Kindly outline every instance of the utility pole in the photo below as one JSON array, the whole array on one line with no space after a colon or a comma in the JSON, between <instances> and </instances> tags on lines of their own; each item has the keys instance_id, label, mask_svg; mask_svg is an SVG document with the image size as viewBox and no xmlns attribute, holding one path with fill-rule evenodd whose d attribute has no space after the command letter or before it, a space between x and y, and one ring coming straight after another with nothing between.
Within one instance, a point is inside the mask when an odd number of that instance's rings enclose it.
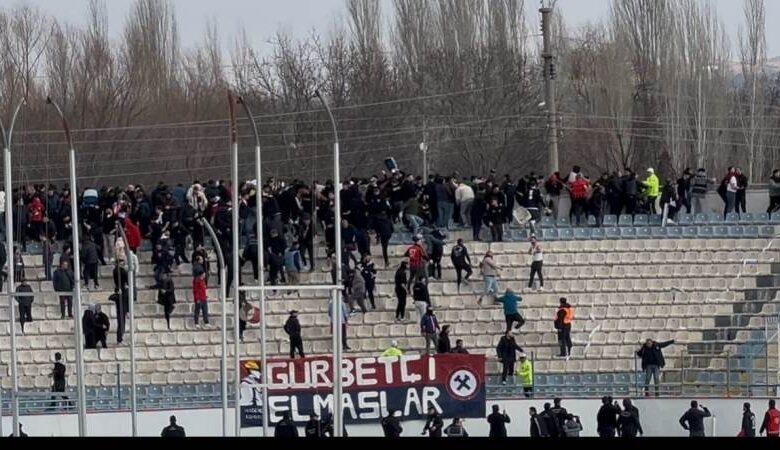
<instances>
[{"instance_id":1,"label":"utility pole","mask_svg":"<svg viewBox=\"0 0 780 450\"><path fill-rule=\"evenodd\" d=\"M548 120L548 149L549 171L551 173L558 171L558 145L555 94L555 86L554 82L556 76L554 58L551 48L551 39L550 21L553 8L545 7L538 9L542 16L543 50L542 57L544 61L543 68L543 74L545 82L545 91Z\"/></svg>"}]
</instances>

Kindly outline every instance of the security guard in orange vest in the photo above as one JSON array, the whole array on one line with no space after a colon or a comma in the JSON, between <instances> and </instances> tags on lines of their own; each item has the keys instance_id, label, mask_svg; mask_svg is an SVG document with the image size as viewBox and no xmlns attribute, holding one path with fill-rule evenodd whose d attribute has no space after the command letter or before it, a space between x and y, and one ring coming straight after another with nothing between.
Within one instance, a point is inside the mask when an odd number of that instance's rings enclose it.
<instances>
[{"instance_id":1,"label":"security guard in orange vest","mask_svg":"<svg viewBox=\"0 0 780 450\"><path fill-rule=\"evenodd\" d=\"M767 437L774 438L780 437L780 412L775 407L775 400L771 399L769 402L769 408L766 413L762 424L759 433L763 434L765 430Z\"/></svg>"},{"instance_id":2,"label":"security guard in orange vest","mask_svg":"<svg viewBox=\"0 0 780 450\"><path fill-rule=\"evenodd\" d=\"M558 342L560 347L560 354L557 356L568 358L571 354L572 343L571 338L571 327L574 316L574 310L572 306L568 304L567 299L562 297L554 320L554 325L557 331Z\"/></svg>"}]
</instances>

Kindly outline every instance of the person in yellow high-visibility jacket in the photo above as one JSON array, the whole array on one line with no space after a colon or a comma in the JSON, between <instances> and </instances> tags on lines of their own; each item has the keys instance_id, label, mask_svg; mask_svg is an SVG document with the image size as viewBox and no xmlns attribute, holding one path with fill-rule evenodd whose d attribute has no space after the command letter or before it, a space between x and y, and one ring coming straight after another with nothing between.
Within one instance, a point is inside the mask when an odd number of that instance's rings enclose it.
<instances>
[{"instance_id":1,"label":"person in yellow high-visibility jacket","mask_svg":"<svg viewBox=\"0 0 780 450\"><path fill-rule=\"evenodd\" d=\"M519 376L521 384L522 384L525 397L528 398L532 397L533 393L533 367L531 361L527 359L526 354L522 353L519 356L519 362L518 367L516 370L516 375Z\"/></svg>"},{"instance_id":2,"label":"person in yellow high-visibility jacket","mask_svg":"<svg viewBox=\"0 0 780 450\"><path fill-rule=\"evenodd\" d=\"M383 357L399 357L403 355L403 351L398 348L398 344L397 341L393 340L390 347L385 350L380 356Z\"/></svg>"},{"instance_id":3,"label":"person in yellow high-visibility jacket","mask_svg":"<svg viewBox=\"0 0 780 450\"><path fill-rule=\"evenodd\" d=\"M647 195L652 214L657 214L656 202L658 197L660 194L660 181L658 177L654 172L655 169L649 168L647 170L648 176L642 183L646 188Z\"/></svg>"}]
</instances>

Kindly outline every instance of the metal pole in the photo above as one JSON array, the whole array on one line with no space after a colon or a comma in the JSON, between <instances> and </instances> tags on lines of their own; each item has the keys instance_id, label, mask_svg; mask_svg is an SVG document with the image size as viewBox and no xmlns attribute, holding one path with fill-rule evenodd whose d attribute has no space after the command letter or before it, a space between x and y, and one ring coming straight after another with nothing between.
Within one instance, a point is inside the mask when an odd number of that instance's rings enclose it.
<instances>
[{"instance_id":1,"label":"metal pole","mask_svg":"<svg viewBox=\"0 0 780 450\"><path fill-rule=\"evenodd\" d=\"M0 437L4 436L3 429L3 401L2 382L3 374L2 370L5 368L0 367Z\"/></svg>"},{"instance_id":2,"label":"metal pole","mask_svg":"<svg viewBox=\"0 0 780 450\"><path fill-rule=\"evenodd\" d=\"M130 392L131 414L131 422L132 436L137 438L137 400L136 377L135 331L134 310L136 268L134 264L133 252L129 248L126 234L124 229L124 225L118 222L117 227L124 242L125 257L127 261L128 277L129 310L130 322L130 374L131 388Z\"/></svg>"},{"instance_id":3,"label":"metal pole","mask_svg":"<svg viewBox=\"0 0 780 450\"><path fill-rule=\"evenodd\" d=\"M69 174L71 198L71 214L73 250L75 307L74 322L75 351L77 362L78 417L79 437L87 436L86 425L86 405L84 379L85 375L83 353L83 338L81 322L82 306L81 298L80 249L79 237L78 200L76 178L76 156L71 137L69 126L61 109L51 98L47 96L47 103L54 106L61 118L63 127L69 147Z\"/></svg>"},{"instance_id":4,"label":"metal pole","mask_svg":"<svg viewBox=\"0 0 780 450\"><path fill-rule=\"evenodd\" d=\"M251 124L255 140L255 166L256 188L256 221L258 272L258 285L261 289L259 293L260 317L261 368L262 380L261 384L263 409L262 422L263 436L269 436L268 406L267 399L268 374L266 370L267 356L266 298L264 289L264 250L262 196L262 166L260 141L256 122L249 106L243 97L239 96L237 100L242 106ZM236 380L236 403L240 397L240 375L237 367ZM313 192L312 193L312 201L314 201Z\"/></svg>"},{"instance_id":5,"label":"metal pole","mask_svg":"<svg viewBox=\"0 0 780 450\"><path fill-rule=\"evenodd\" d=\"M239 367L240 363L240 347L238 327L239 313L239 290L240 278L239 255L239 210L240 206L239 191L238 164L238 153L237 130L234 110L235 100L232 93L229 89L227 93L229 104L231 149L232 211L232 236L231 253L233 277L234 323L235 366L237 373L235 374L236 378L240 377ZM235 424L236 428L236 435L240 436L240 421ZM236 410L240 409L240 404L235 404ZM237 417L240 419L240 410ZM235 395L240 396L239 391Z\"/></svg>"},{"instance_id":6,"label":"metal pole","mask_svg":"<svg viewBox=\"0 0 780 450\"><path fill-rule=\"evenodd\" d=\"M543 51L542 56L544 60L543 70L543 74L545 82L545 91L548 120L548 146L549 172L552 173L558 171L557 113L555 94L555 78L553 74L554 66L554 58L551 47L551 25L550 20L553 9L544 7L538 10L542 15Z\"/></svg>"},{"instance_id":7,"label":"metal pole","mask_svg":"<svg viewBox=\"0 0 780 450\"><path fill-rule=\"evenodd\" d=\"M9 257L6 289L8 294L9 308L9 324L10 334L12 390L11 397L12 403L13 427L12 434L14 438L18 436L19 411L18 396L18 379L15 324L15 298L11 295L14 290L14 263L13 216L12 173L11 154L10 150L14 125L18 114L25 101L24 98L18 105L14 112L7 134L5 129L0 123L0 135L4 149L4 180L6 195L6 205L5 220L7 253Z\"/></svg>"},{"instance_id":8,"label":"metal pole","mask_svg":"<svg viewBox=\"0 0 780 450\"><path fill-rule=\"evenodd\" d=\"M122 408L121 385L121 367L120 363L117 363L116 365L117 385L116 383L117 389L117 410L120 410Z\"/></svg>"},{"instance_id":9,"label":"metal pole","mask_svg":"<svg viewBox=\"0 0 780 450\"><path fill-rule=\"evenodd\" d=\"M731 384L730 386L731 378L731 363L730 352L726 350L726 363L727 367L726 374L726 397L730 397L731 389L730 391Z\"/></svg>"},{"instance_id":10,"label":"metal pole","mask_svg":"<svg viewBox=\"0 0 780 450\"><path fill-rule=\"evenodd\" d=\"M211 225L206 219L201 217L199 220L200 224L207 230L214 244L219 266L220 290L220 300L222 308L222 337L221 374L222 425L223 433L223 437L227 437L228 397L227 348L227 315L226 273L227 269L222 251L222 249L216 234ZM240 412L240 405L236 401L237 418L239 418ZM240 422L236 422L236 429L240 428Z\"/></svg>"},{"instance_id":11,"label":"metal pole","mask_svg":"<svg viewBox=\"0 0 780 450\"><path fill-rule=\"evenodd\" d=\"M343 409L341 367L343 345L341 332L342 328L341 306L342 264L341 217L340 191L341 187L339 161L339 142L336 122L330 108L317 89L314 93L320 100L327 112L333 129L334 141L333 151L334 155L334 219L336 263L337 267L336 274L336 283L337 288L333 290L332 313L332 321L334 338L333 357L333 416L334 436L342 438L343 430Z\"/></svg>"}]
</instances>

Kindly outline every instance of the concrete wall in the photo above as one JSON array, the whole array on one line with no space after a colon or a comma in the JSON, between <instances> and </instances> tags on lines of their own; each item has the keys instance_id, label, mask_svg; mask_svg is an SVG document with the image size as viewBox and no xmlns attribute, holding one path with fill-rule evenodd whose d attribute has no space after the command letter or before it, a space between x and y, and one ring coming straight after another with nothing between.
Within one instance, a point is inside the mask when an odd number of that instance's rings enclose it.
<instances>
[{"instance_id":1,"label":"concrete wall","mask_svg":"<svg viewBox=\"0 0 780 450\"><path fill-rule=\"evenodd\" d=\"M686 432L679 426L678 419L689 406L689 400L641 399L633 401L640 411L641 422L647 436L687 436ZM707 434L723 437L736 436L740 428L743 402L748 401L752 404L759 424L766 409L766 399L703 399L699 401L709 408L716 418L706 420ZM77 436L77 419L75 415L41 415L20 418L26 432L31 436ZM221 436L221 410L216 409L200 410L178 410L174 412L180 425L184 426L189 436ZM130 416L128 412L91 414L87 418L89 434L93 436L130 436ZM545 400L534 400L524 400L488 401L488 409L495 403L506 409L512 420L508 426L509 436L529 436L528 408L534 406L540 411ZM580 416L584 429L583 436L596 436L596 414L601 401L591 399L563 400L563 405L572 413ZM161 430L168 423L169 411L139 413L138 423L140 436L158 436ZM348 425L349 436L381 436L381 429L378 424ZM465 419L466 430L473 436L487 436L488 428L485 419ZM420 421L403 422L404 431L403 435L409 437L419 436L424 423ZM243 429L242 436L260 436L263 432L260 428ZM7 436L11 430L11 417L5 416L3 420L3 435ZM229 413L229 432L232 436L232 409Z\"/></svg>"}]
</instances>

